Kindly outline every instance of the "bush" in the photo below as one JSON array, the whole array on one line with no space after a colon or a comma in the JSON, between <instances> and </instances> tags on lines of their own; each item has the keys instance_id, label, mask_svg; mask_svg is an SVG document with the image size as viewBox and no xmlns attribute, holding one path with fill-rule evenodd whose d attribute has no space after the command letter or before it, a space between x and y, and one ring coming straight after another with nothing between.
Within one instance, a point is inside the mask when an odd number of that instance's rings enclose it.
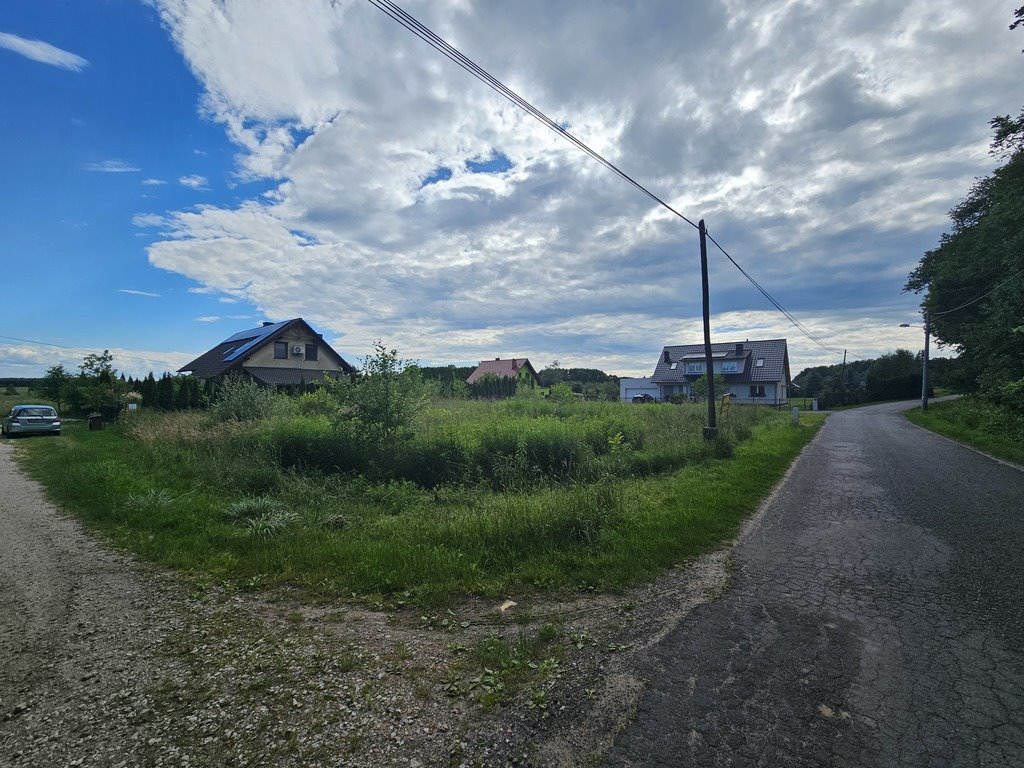
<instances>
[{"instance_id":1,"label":"bush","mask_svg":"<svg viewBox=\"0 0 1024 768\"><path fill-rule=\"evenodd\" d=\"M472 449L455 435L445 434L416 438L403 444L394 459L393 469L395 476L411 481L421 487L431 489L441 485L466 483L471 478L475 465Z\"/></svg>"},{"instance_id":2,"label":"bush","mask_svg":"<svg viewBox=\"0 0 1024 768\"><path fill-rule=\"evenodd\" d=\"M269 440L282 468L304 471L314 470L328 473L365 474L373 468L377 457L372 447L361 434L358 425L348 422L331 422L323 416L307 416L294 418L274 424L269 433Z\"/></svg>"},{"instance_id":3,"label":"bush","mask_svg":"<svg viewBox=\"0 0 1024 768\"><path fill-rule=\"evenodd\" d=\"M279 406L280 397L270 389L260 387L251 381L232 376L224 379L216 395L211 411L215 420L224 422L229 421L249 421L265 419L271 416Z\"/></svg>"}]
</instances>

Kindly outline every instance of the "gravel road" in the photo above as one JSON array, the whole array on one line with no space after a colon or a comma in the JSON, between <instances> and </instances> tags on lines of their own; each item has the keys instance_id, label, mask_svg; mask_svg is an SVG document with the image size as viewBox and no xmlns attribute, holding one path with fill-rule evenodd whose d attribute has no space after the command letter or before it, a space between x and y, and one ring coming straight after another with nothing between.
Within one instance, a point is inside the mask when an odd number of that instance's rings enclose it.
<instances>
[{"instance_id":1,"label":"gravel road","mask_svg":"<svg viewBox=\"0 0 1024 768\"><path fill-rule=\"evenodd\" d=\"M721 599L699 606L648 654L644 663L647 686L632 724L620 734L606 761L615 766L1022 766L1024 755L1024 473L913 426L899 414L909 404L887 404L834 414L794 467L793 472L735 548L733 583Z\"/></svg>"}]
</instances>

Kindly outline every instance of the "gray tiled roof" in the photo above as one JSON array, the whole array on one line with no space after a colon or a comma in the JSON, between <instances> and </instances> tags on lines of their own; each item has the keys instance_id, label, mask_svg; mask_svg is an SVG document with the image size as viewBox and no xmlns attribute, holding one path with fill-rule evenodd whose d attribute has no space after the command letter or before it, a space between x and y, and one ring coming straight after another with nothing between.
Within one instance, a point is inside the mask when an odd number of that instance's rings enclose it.
<instances>
[{"instance_id":1,"label":"gray tiled roof","mask_svg":"<svg viewBox=\"0 0 1024 768\"><path fill-rule=\"evenodd\" d=\"M178 372L191 372L199 378L210 378L232 373L238 373L247 357L260 348L268 344L288 329L301 325L310 333L316 335L325 352L336 357L342 370L347 373L355 372L355 368L348 363L309 326L301 317L283 321L236 333L199 357L180 368Z\"/></svg>"},{"instance_id":2,"label":"gray tiled roof","mask_svg":"<svg viewBox=\"0 0 1024 768\"><path fill-rule=\"evenodd\" d=\"M338 372L319 370L309 370L293 368L253 367L246 367L241 370L258 382L268 386L293 386L321 381L326 373L330 373L336 376Z\"/></svg>"},{"instance_id":3,"label":"gray tiled roof","mask_svg":"<svg viewBox=\"0 0 1024 768\"><path fill-rule=\"evenodd\" d=\"M773 339L752 341L716 342L711 345L715 359L735 359L744 361L740 373L724 374L727 381L736 383L759 382L781 382L790 384L787 343L786 339ZM704 344L666 346L659 357L651 381L658 384L686 383L699 377L693 374L686 375L684 365L679 365L676 370L671 370L671 362L681 362L684 358L694 362L704 362ZM742 351L737 355L737 347L742 343ZM763 365L757 366L757 359L763 359ZM664 360L667 351L670 362Z\"/></svg>"}]
</instances>

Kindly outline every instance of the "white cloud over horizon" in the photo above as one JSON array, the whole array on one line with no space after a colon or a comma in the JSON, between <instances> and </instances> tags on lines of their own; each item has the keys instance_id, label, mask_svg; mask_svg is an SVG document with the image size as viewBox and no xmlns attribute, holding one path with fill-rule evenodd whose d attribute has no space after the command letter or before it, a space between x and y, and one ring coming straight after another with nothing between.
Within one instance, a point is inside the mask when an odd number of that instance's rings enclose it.
<instances>
[{"instance_id":1,"label":"white cloud over horizon","mask_svg":"<svg viewBox=\"0 0 1024 768\"><path fill-rule=\"evenodd\" d=\"M43 376L47 368L60 364L70 371L77 372L85 355L104 352L104 348L96 347L69 348L35 344L0 341L0 366L7 377L21 377L30 378ZM108 348L113 355L113 365L118 372L138 378L152 371L158 376L166 371L172 373L195 358L199 353Z\"/></svg>"},{"instance_id":2,"label":"white cloud over horizon","mask_svg":"<svg viewBox=\"0 0 1024 768\"><path fill-rule=\"evenodd\" d=\"M202 108L238 146L237 175L242 180L272 181L274 189L231 208L213 205L136 217L137 225L160 229L147 254L153 266L196 280L198 291L248 301L269 317L304 317L335 335L342 355L364 354L376 337L429 362L470 361L504 354L591 365L620 373L648 371L663 344L699 341L699 279L694 232L362 1L314 0L298 4L256 0L155 0L172 39L204 89ZM711 230L761 282L829 343L865 356L916 343L897 327L917 303L899 292L906 274L946 223L946 212L993 163L988 154L988 118L1019 106L1005 97L1021 79L1020 42L1005 31L1011 12L993 0L967 11L955 2L774 3L758 7L730 0L707 3L651 2L632 7L529 1L514 4L451 0L408 3L409 11L693 219L706 216ZM788 337L795 368L835 360L770 311L733 267L713 256L711 308L723 338ZM185 186L206 187L205 177L181 176Z\"/></svg>"},{"instance_id":3,"label":"white cloud over horizon","mask_svg":"<svg viewBox=\"0 0 1024 768\"><path fill-rule=\"evenodd\" d=\"M85 58L41 40L24 38L11 33L0 32L0 46L35 61L71 71L78 72L90 64Z\"/></svg>"}]
</instances>

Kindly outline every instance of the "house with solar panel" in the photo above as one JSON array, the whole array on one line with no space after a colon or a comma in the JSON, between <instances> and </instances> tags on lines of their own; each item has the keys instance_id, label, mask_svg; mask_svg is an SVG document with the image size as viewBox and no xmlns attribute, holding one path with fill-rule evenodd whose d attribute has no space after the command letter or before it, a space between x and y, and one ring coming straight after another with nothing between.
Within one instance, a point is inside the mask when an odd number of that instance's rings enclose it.
<instances>
[{"instance_id":1,"label":"house with solar panel","mask_svg":"<svg viewBox=\"0 0 1024 768\"><path fill-rule=\"evenodd\" d=\"M759 404L778 405L787 403L791 382L787 343L786 338L754 341L720 342L711 344L713 373L724 376L728 390L735 402ZM649 383L657 387L658 399L664 401L674 394L692 396L692 385L695 380L704 376L706 367L704 344L665 346Z\"/></svg>"},{"instance_id":2,"label":"house with solar panel","mask_svg":"<svg viewBox=\"0 0 1024 768\"><path fill-rule=\"evenodd\" d=\"M229 375L238 375L266 387L296 387L320 381L327 375L336 376L354 373L356 369L346 361L301 317L275 323L266 321L259 327L234 334L181 368L178 372L189 372L201 380L217 379Z\"/></svg>"}]
</instances>

